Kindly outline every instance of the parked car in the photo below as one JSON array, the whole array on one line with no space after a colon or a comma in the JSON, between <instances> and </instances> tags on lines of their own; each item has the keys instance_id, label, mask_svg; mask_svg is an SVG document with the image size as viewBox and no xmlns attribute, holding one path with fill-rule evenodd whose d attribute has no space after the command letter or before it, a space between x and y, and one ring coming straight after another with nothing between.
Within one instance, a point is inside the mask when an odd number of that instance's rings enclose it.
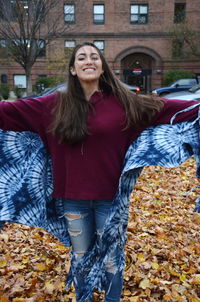
<instances>
[{"instance_id":1,"label":"parked car","mask_svg":"<svg viewBox=\"0 0 200 302\"><path fill-rule=\"evenodd\" d=\"M182 100L186 100L190 101L191 100L195 100L200 101L200 90L196 91L198 92L192 92L194 93L190 92L186 93L183 95L175 95L171 96L169 95L165 96L165 98L170 99Z\"/></svg>"},{"instance_id":2,"label":"parked car","mask_svg":"<svg viewBox=\"0 0 200 302\"><path fill-rule=\"evenodd\" d=\"M58 91L63 91L67 89L67 83L62 83L60 84L59 84L56 86L48 88L47 88L38 96L43 96L48 95L54 93Z\"/></svg>"},{"instance_id":3,"label":"parked car","mask_svg":"<svg viewBox=\"0 0 200 302\"><path fill-rule=\"evenodd\" d=\"M34 98L48 95L54 93L58 91L65 91L63 90L67 89L67 83L62 83L58 85L50 88L45 89L44 91L38 94L33 95L24 97L23 99L28 98ZM122 82L123 85L132 91L136 93L139 93L140 92L140 88L137 86L131 85L125 84L127 83Z\"/></svg>"},{"instance_id":4,"label":"parked car","mask_svg":"<svg viewBox=\"0 0 200 302\"><path fill-rule=\"evenodd\" d=\"M60 84L59 84L56 86L44 89L43 91L37 94L32 95L24 97L23 99L30 98L35 98L48 95L56 92L57 91L64 91L67 87L67 83L62 83Z\"/></svg>"},{"instance_id":5,"label":"parked car","mask_svg":"<svg viewBox=\"0 0 200 302\"><path fill-rule=\"evenodd\" d=\"M181 96L188 95L192 95L196 93L200 93L200 84L196 84L198 85L195 85L191 88L185 91L182 91L170 93L165 95L164 97L167 98L175 97L180 98Z\"/></svg>"},{"instance_id":6,"label":"parked car","mask_svg":"<svg viewBox=\"0 0 200 302\"><path fill-rule=\"evenodd\" d=\"M180 79L176 81L171 85L166 87L159 88L152 91L152 94L157 94L155 95L163 96L170 93L175 92L181 91L185 91L191 88L195 85L198 84L198 79L194 78L188 78L184 79Z\"/></svg>"},{"instance_id":7,"label":"parked car","mask_svg":"<svg viewBox=\"0 0 200 302\"><path fill-rule=\"evenodd\" d=\"M127 84L123 82L121 83L127 88L136 93L140 93L141 90L140 87L132 85Z\"/></svg>"}]
</instances>

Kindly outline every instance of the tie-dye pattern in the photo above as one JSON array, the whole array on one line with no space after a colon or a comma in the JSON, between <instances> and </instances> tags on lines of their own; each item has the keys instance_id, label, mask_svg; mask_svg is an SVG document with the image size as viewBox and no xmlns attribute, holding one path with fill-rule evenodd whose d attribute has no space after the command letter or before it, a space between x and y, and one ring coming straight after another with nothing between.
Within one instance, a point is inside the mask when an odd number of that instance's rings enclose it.
<instances>
[{"instance_id":1,"label":"tie-dye pattern","mask_svg":"<svg viewBox=\"0 0 200 302\"><path fill-rule=\"evenodd\" d=\"M176 167L193 155L197 165L197 177L200 177L200 162L199 119L194 120L196 121L179 123L174 125L161 125L149 128L142 132L138 139L131 144L125 157L124 166L120 179L118 190L115 197L115 202L106 225L103 233L101 251L97 244L94 245L93 249L86 254L78 264L74 265L74 255L71 256L72 263L70 272L67 282L69 286L77 274L86 270L87 286L81 294L79 301L84 301L91 296L94 287L103 288L104 281L105 264L110 253L114 250L117 245L121 247L122 253L119 259L119 270L123 270L125 261L123 251L126 240L126 230L128 221L129 203L129 196L133 189L134 185L144 166L149 165L158 165L166 167ZM48 232L54 235L63 243L69 247L70 243L65 220L61 213L63 212L62 199L52 200L51 195L53 190L51 168L51 160L40 138L35 134L28 132L22 132L0 131L0 227L6 221L44 228ZM195 211L200 212L200 199L197 200Z\"/></svg>"}]
</instances>

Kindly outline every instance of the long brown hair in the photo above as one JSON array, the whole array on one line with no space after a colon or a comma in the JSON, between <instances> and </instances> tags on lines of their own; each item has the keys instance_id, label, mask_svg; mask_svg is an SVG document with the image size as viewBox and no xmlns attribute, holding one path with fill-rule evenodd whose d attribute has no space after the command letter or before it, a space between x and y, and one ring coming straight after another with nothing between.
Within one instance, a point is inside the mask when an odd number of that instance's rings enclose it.
<instances>
[{"instance_id":1,"label":"long brown hair","mask_svg":"<svg viewBox=\"0 0 200 302\"><path fill-rule=\"evenodd\" d=\"M54 118L51 131L54 135L58 136L61 142L72 144L82 141L88 134L87 119L88 112L91 106L90 102L86 100L82 87L77 76L73 76L70 71L70 68L74 66L75 58L77 51L82 47L86 45L94 47L99 53L102 64L102 68L104 71L99 80L99 89L103 92L115 95L123 106L126 113L126 125L125 129L131 126L139 127L148 125L156 113L160 111L163 105L163 101L157 97L135 94L125 87L112 72L100 50L92 43L87 42L76 46L72 54L69 62L67 90L65 92L59 93L59 100L54 112Z\"/></svg>"}]
</instances>

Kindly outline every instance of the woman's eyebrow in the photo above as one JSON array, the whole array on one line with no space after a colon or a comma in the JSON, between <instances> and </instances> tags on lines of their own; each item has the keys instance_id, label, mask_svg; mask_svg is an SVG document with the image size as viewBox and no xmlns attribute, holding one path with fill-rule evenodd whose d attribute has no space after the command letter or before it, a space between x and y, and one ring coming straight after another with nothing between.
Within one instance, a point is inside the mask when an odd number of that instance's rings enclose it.
<instances>
[{"instance_id":1,"label":"woman's eyebrow","mask_svg":"<svg viewBox=\"0 0 200 302\"><path fill-rule=\"evenodd\" d=\"M76 56L87 55L84 53L80 53Z\"/></svg>"},{"instance_id":2,"label":"woman's eyebrow","mask_svg":"<svg viewBox=\"0 0 200 302\"><path fill-rule=\"evenodd\" d=\"M77 56L77 57L82 56L86 56L86 54L84 53L79 53ZM99 54L97 53L91 53L90 56L95 55L99 56Z\"/></svg>"}]
</instances>

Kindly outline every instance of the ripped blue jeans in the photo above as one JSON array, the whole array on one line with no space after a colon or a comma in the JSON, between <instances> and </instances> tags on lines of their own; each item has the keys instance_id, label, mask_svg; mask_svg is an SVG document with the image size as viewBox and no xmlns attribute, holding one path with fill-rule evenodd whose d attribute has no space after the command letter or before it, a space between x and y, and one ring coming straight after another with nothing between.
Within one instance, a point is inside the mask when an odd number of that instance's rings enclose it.
<instances>
[{"instance_id":1,"label":"ripped blue jeans","mask_svg":"<svg viewBox=\"0 0 200 302\"><path fill-rule=\"evenodd\" d=\"M89 248L94 241L98 240L100 245L101 236L104 226L106 220L109 214L110 209L112 205L112 200L78 200L64 199L64 209L65 217L67 221L68 229L72 245L72 248L78 260L82 257ZM116 263L117 259L118 251L113 251L113 252L109 259L106 266L106 276L107 284L105 292L105 302L119 302L121 296L123 281L123 277L122 272L119 272ZM76 293L84 287L83 277L79 276L75 286Z\"/></svg>"}]
</instances>

